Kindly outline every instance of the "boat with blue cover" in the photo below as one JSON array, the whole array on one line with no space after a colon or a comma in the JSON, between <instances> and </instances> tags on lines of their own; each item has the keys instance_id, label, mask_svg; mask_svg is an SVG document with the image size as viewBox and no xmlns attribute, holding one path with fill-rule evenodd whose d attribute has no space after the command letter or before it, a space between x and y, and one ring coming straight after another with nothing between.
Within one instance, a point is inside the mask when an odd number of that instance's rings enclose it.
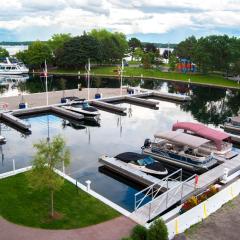
<instances>
[{"instance_id":1,"label":"boat with blue cover","mask_svg":"<svg viewBox=\"0 0 240 240\"><path fill-rule=\"evenodd\" d=\"M164 165L159 162L155 160L151 157L147 155L133 152L126 152L119 154L114 157L115 161L116 160L121 161L125 163L132 168L136 169L148 174L156 175L160 175L164 176L168 174L168 170L166 169ZM102 155L101 159L106 159L110 158L112 159L113 157L103 156Z\"/></svg>"}]
</instances>

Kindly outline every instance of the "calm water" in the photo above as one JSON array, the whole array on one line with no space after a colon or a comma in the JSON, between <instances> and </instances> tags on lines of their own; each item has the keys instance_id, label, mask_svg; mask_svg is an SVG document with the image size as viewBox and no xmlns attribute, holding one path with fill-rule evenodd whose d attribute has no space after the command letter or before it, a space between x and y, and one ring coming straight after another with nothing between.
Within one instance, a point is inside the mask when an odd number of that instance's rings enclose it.
<instances>
[{"instance_id":1,"label":"calm water","mask_svg":"<svg viewBox=\"0 0 240 240\"><path fill-rule=\"evenodd\" d=\"M183 105L164 101L160 101L159 110L153 110L124 103L120 105L128 107L127 116L121 117L107 112L101 111L101 119L100 126L87 126L83 124L76 129L68 122L58 117L51 115L33 117L26 119L32 124L32 134L27 137L16 131L2 124L1 129L1 135L5 136L7 140L6 144L0 147L2 159L0 168L0 172L8 171L12 169L12 159L15 159L16 165L16 169L30 164L31 158L34 152L32 144L43 138L47 137L49 132L50 138L58 134L63 135L66 140L67 144L71 148L72 160L71 164L67 171L72 177L76 178L83 183L88 179L92 181L92 188L101 194L127 209L133 210L133 196L139 189L138 187L115 176L105 172L100 166L98 162L98 157L103 154L115 155L121 152L128 151L135 151L140 152L140 148L143 144L145 138L151 138L155 132L169 130L175 121L195 121L204 123L217 128L227 116L236 115L239 109L240 97L240 92L213 88L190 86L183 84L171 83L160 81L148 81L135 80L134 85L140 85L145 88L154 89L160 89L163 91L192 95L192 101ZM100 86L113 87L119 87L119 81L114 79L108 80L102 78ZM36 93L40 88L38 84L41 84L32 78L26 81L30 93L34 88ZM66 85L70 88L75 88L74 85L80 81L76 78L67 78ZM53 86L57 86L60 78L54 78ZM130 83L126 81L124 84Z\"/></svg>"}]
</instances>

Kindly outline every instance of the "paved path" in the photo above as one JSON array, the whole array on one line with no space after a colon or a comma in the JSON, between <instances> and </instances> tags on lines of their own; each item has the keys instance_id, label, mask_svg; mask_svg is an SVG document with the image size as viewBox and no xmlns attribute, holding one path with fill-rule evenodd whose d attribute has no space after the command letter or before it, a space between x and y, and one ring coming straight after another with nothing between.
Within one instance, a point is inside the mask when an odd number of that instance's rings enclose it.
<instances>
[{"instance_id":1,"label":"paved path","mask_svg":"<svg viewBox=\"0 0 240 240\"><path fill-rule=\"evenodd\" d=\"M201 223L195 226L190 230L187 231L187 240L240 240L240 197L237 197L232 201L228 203Z\"/></svg>"},{"instance_id":2,"label":"paved path","mask_svg":"<svg viewBox=\"0 0 240 240\"><path fill-rule=\"evenodd\" d=\"M124 237L128 236L132 228L137 224L128 218L122 216L112 220L102 223L88 227L76 229L68 230L46 230L27 227L22 226L11 223L0 217L0 240L119 240Z\"/></svg>"}]
</instances>

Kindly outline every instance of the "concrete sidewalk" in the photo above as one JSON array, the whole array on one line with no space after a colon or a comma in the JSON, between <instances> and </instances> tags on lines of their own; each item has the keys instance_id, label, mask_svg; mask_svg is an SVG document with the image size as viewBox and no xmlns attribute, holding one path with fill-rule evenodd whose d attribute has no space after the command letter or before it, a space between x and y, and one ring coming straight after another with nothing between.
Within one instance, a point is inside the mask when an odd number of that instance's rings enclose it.
<instances>
[{"instance_id":1,"label":"concrete sidewalk","mask_svg":"<svg viewBox=\"0 0 240 240\"><path fill-rule=\"evenodd\" d=\"M0 217L0 240L120 240L121 238L129 236L132 228L137 224L128 218L122 216L109 221L108 221L95 225L83 228L68 230L50 230L40 229L22 226L11 223Z\"/></svg>"}]
</instances>

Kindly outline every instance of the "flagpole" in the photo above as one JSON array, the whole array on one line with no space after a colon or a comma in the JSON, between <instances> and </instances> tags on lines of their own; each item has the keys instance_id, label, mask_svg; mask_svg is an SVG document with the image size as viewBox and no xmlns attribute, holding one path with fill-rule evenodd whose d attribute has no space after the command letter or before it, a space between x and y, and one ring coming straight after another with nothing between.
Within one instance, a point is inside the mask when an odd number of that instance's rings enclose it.
<instances>
[{"instance_id":1,"label":"flagpole","mask_svg":"<svg viewBox=\"0 0 240 240\"><path fill-rule=\"evenodd\" d=\"M88 94L87 92L88 96L88 101L90 98L90 59L88 59L88 79L87 77L88 81L88 88L87 86L88 90Z\"/></svg>"},{"instance_id":2,"label":"flagpole","mask_svg":"<svg viewBox=\"0 0 240 240\"><path fill-rule=\"evenodd\" d=\"M45 78L46 92L46 105L48 106L49 103L48 98L48 84L47 77L48 79L47 72L47 68L46 59L45 62L45 68L44 72Z\"/></svg>"}]
</instances>

